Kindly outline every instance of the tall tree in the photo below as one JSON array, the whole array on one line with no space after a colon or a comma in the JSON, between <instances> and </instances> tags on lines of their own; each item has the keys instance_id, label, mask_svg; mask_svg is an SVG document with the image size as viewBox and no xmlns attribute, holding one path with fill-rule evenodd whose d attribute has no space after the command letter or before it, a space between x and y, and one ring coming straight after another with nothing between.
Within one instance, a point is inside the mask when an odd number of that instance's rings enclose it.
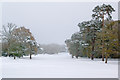
<instances>
[{"instance_id":1,"label":"tall tree","mask_svg":"<svg viewBox=\"0 0 120 80\"><path fill-rule=\"evenodd\" d=\"M80 33L81 32L83 36L82 36L84 40L85 43L83 44L87 44L89 45L86 45L90 47L91 45L91 52L92 50L91 54L91 58L93 61L94 57L95 52L96 54L95 49L95 47L96 35L97 37L96 32L101 30L100 29L101 22L97 20L91 20L89 21L83 22L78 24L79 28L80 26ZM81 29L82 28L83 26L83 29Z\"/></svg>"},{"instance_id":2,"label":"tall tree","mask_svg":"<svg viewBox=\"0 0 120 80\"><path fill-rule=\"evenodd\" d=\"M113 14L111 13L115 11L113 7L110 5L109 5L104 4L100 6L96 6L93 10L94 14L92 14L92 17L95 19L103 21L102 22L102 33L104 34L104 30L105 24L104 26L105 22L104 24L105 17L107 20L111 20L112 18L111 14ZM102 61L104 61L104 52L105 54L104 45L105 45L104 40L104 36L102 38Z\"/></svg>"},{"instance_id":3,"label":"tall tree","mask_svg":"<svg viewBox=\"0 0 120 80\"><path fill-rule=\"evenodd\" d=\"M17 26L16 25L12 23L8 23L7 25L3 25L2 30L2 41L3 43L7 43L7 55L9 56L10 51L10 47L13 41L14 36L13 36L12 32L16 29Z\"/></svg>"},{"instance_id":4,"label":"tall tree","mask_svg":"<svg viewBox=\"0 0 120 80\"><path fill-rule=\"evenodd\" d=\"M104 34L101 32L96 35L100 36L104 36L104 40L105 44L104 46L105 54L105 59L106 57L105 63L107 63L108 59L108 57L112 57L111 58L115 57L116 54L116 57L119 57L119 53L118 55L119 50L118 39L118 27L116 26L113 27L113 24L114 26L115 25L115 21L114 24L112 23L114 22L111 22L110 24L109 22L109 26L108 24L104 29ZM112 27L111 26L112 24Z\"/></svg>"}]
</instances>

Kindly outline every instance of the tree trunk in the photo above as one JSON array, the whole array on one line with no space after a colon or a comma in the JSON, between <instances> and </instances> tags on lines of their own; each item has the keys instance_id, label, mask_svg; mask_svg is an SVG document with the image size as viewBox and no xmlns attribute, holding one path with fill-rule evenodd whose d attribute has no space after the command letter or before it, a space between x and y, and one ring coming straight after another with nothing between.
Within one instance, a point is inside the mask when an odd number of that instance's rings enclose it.
<instances>
[{"instance_id":1,"label":"tree trunk","mask_svg":"<svg viewBox=\"0 0 120 80\"><path fill-rule=\"evenodd\" d=\"M104 61L104 36L102 36L102 61ZM103 13L102 22L102 32L104 35L104 15Z\"/></svg>"},{"instance_id":2,"label":"tree trunk","mask_svg":"<svg viewBox=\"0 0 120 80\"><path fill-rule=\"evenodd\" d=\"M76 46L77 53L76 57L78 60L79 54L79 45L78 44L80 43L77 43L77 48Z\"/></svg>"},{"instance_id":3,"label":"tree trunk","mask_svg":"<svg viewBox=\"0 0 120 80\"><path fill-rule=\"evenodd\" d=\"M78 55L76 57L78 60Z\"/></svg>"},{"instance_id":4,"label":"tree trunk","mask_svg":"<svg viewBox=\"0 0 120 80\"><path fill-rule=\"evenodd\" d=\"M14 59L16 59L16 56L14 54Z\"/></svg>"},{"instance_id":5,"label":"tree trunk","mask_svg":"<svg viewBox=\"0 0 120 80\"><path fill-rule=\"evenodd\" d=\"M31 44L30 47L30 59L32 59L32 55L31 51L32 49Z\"/></svg>"},{"instance_id":6,"label":"tree trunk","mask_svg":"<svg viewBox=\"0 0 120 80\"><path fill-rule=\"evenodd\" d=\"M30 52L30 59L32 59L32 54Z\"/></svg>"},{"instance_id":7,"label":"tree trunk","mask_svg":"<svg viewBox=\"0 0 120 80\"><path fill-rule=\"evenodd\" d=\"M91 55L91 60L94 60L94 54Z\"/></svg>"},{"instance_id":8,"label":"tree trunk","mask_svg":"<svg viewBox=\"0 0 120 80\"><path fill-rule=\"evenodd\" d=\"M92 41L92 52L96 51L94 50L95 44L94 46L95 42L95 38L93 38ZM92 53L91 56L91 60L94 60L94 53Z\"/></svg>"},{"instance_id":9,"label":"tree trunk","mask_svg":"<svg viewBox=\"0 0 120 80\"><path fill-rule=\"evenodd\" d=\"M107 63L108 57L106 54L106 59L105 63Z\"/></svg>"},{"instance_id":10,"label":"tree trunk","mask_svg":"<svg viewBox=\"0 0 120 80\"><path fill-rule=\"evenodd\" d=\"M102 61L104 61L104 53L102 51Z\"/></svg>"},{"instance_id":11,"label":"tree trunk","mask_svg":"<svg viewBox=\"0 0 120 80\"><path fill-rule=\"evenodd\" d=\"M8 50L7 48L8 52L7 50L7 56L11 57L10 56L9 50L10 46L10 43L8 41Z\"/></svg>"}]
</instances>

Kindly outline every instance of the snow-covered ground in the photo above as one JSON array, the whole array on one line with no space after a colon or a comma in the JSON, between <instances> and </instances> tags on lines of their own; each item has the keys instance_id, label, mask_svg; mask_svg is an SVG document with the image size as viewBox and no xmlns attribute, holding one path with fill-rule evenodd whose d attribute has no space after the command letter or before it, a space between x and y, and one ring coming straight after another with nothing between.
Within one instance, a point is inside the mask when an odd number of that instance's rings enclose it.
<instances>
[{"instance_id":1,"label":"snow-covered ground","mask_svg":"<svg viewBox=\"0 0 120 80\"><path fill-rule=\"evenodd\" d=\"M2 57L2 77L5 78L117 78L118 76L118 61L110 60L109 59L108 64L106 64L99 59L94 59L96 60L92 61L91 60L86 58L72 59L70 55L67 53L59 53L58 55L56 54L52 55L44 54L40 54L35 56L31 56L34 58L31 60L30 61L29 57L25 57L20 59L13 60L15 59L7 57Z\"/></svg>"}]
</instances>

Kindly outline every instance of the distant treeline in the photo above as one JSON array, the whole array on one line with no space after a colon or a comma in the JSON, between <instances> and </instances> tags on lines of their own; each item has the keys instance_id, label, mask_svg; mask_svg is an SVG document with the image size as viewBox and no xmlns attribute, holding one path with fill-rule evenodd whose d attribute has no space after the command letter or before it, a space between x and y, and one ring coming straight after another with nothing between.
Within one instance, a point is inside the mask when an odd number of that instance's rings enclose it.
<instances>
[{"instance_id":1,"label":"distant treeline","mask_svg":"<svg viewBox=\"0 0 120 80\"><path fill-rule=\"evenodd\" d=\"M42 45L41 43L40 47L43 48L43 53L46 54L56 54L61 52L65 52L66 51L65 46L66 45L53 44L44 44Z\"/></svg>"}]
</instances>

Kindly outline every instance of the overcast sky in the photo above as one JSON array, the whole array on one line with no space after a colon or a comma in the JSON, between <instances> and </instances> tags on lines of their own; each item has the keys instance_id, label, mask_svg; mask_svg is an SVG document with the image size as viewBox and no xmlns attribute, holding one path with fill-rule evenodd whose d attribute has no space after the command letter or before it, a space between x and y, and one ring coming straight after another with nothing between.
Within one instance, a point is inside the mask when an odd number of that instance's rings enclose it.
<instances>
[{"instance_id":1,"label":"overcast sky","mask_svg":"<svg viewBox=\"0 0 120 80\"><path fill-rule=\"evenodd\" d=\"M78 23L83 22L81 21L91 20L92 10L95 6L103 4L104 3L96 2L57 2L59 3L53 2L47 2L41 3L43 2L35 3L31 2L31 3L15 3L10 2L12 3L3 3L2 6L2 24L7 24L8 22L11 23L15 23L18 27L23 26L29 29L31 29L30 30L38 43L43 44L48 44L53 43L64 44L64 41L69 38L70 38L72 34L78 31L79 31ZM116 2L110 2L106 4L111 4L114 8L117 11L112 14L113 16L113 20L117 20L118 18L118 3Z\"/></svg>"}]
</instances>

